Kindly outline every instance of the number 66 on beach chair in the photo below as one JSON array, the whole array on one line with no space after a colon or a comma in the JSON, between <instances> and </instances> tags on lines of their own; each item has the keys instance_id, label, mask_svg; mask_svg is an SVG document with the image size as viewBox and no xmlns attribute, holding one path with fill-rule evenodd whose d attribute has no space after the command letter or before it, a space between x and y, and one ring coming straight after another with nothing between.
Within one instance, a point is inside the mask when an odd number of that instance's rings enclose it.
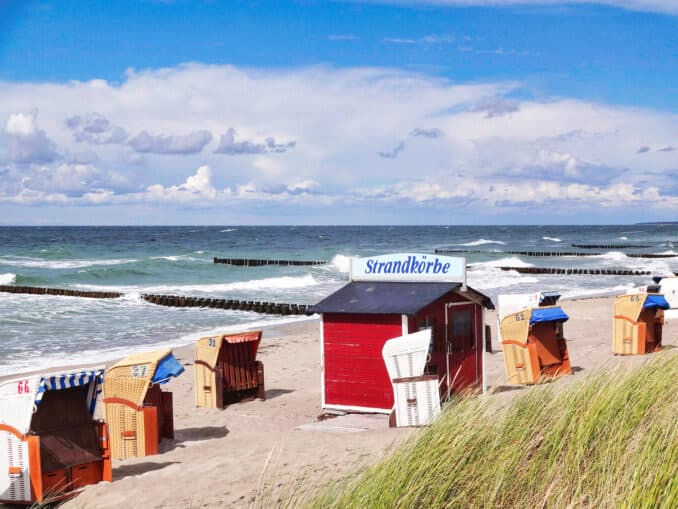
<instances>
[{"instance_id":1,"label":"number 66 on beach chair","mask_svg":"<svg viewBox=\"0 0 678 509\"><path fill-rule=\"evenodd\" d=\"M218 408L223 409L225 405L245 399L265 399L264 372L263 363L255 359L262 334L262 330L242 333L218 335L199 339L195 348L195 402L198 407Z\"/></svg>"},{"instance_id":2,"label":"number 66 on beach chair","mask_svg":"<svg viewBox=\"0 0 678 509\"><path fill-rule=\"evenodd\" d=\"M103 391L104 412L110 435L111 452L113 459L123 459L157 454L161 438L173 438L174 434L172 393L160 390L160 385L168 382L170 378L178 376L185 370L169 349L132 355L118 362L107 371Z\"/></svg>"}]
</instances>

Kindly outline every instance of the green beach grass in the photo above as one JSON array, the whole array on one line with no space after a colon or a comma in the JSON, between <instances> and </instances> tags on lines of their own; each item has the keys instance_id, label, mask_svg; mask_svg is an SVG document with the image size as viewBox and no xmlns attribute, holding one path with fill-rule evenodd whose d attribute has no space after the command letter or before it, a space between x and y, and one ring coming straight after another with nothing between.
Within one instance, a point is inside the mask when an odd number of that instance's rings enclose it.
<instances>
[{"instance_id":1,"label":"green beach grass","mask_svg":"<svg viewBox=\"0 0 678 509\"><path fill-rule=\"evenodd\" d=\"M306 492L303 501L292 497L280 502L314 508L563 508L576 507L599 508L612 507L633 508L678 507L678 355L662 354L635 369L619 368L596 373L565 387L543 384L527 391L503 407L491 398L465 397L447 404L437 421L397 448L384 460L329 485L310 495Z\"/></svg>"}]
</instances>

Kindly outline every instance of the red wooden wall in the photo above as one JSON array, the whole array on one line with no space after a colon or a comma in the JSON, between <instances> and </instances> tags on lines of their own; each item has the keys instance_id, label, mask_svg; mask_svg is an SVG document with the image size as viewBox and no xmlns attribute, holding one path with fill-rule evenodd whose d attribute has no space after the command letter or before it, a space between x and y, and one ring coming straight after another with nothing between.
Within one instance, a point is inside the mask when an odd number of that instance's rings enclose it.
<instances>
[{"instance_id":1,"label":"red wooden wall","mask_svg":"<svg viewBox=\"0 0 678 509\"><path fill-rule=\"evenodd\" d=\"M402 322L401 315L335 314L327 313L323 315L324 339L324 368L325 404L331 406L362 407L380 409L391 409L394 403L392 386L381 354L384 343L389 339L402 335Z\"/></svg>"}]
</instances>

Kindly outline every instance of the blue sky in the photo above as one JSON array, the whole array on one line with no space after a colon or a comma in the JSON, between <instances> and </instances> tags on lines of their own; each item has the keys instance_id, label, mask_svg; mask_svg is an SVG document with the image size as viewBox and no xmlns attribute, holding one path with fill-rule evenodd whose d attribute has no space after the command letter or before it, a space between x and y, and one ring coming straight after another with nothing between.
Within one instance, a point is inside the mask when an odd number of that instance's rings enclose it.
<instances>
[{"instance_id":1,"label":"blue sky","mask_svg":"<svg viewBox=\"0 0 678 509\"><path fill-rule=\"evenodd\" d=\"M0 1L0 222L8 224L365 223L608 223L676 219L678 215L678 3L674 0L607 0L588 3L551 0L327 1L120 1L114 2Z\"/></svg>"}]
</instances>

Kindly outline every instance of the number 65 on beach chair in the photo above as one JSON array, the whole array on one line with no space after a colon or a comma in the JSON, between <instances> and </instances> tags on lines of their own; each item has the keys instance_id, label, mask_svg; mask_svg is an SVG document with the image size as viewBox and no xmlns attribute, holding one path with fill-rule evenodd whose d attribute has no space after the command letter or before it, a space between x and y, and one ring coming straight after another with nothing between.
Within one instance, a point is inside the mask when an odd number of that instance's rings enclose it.
<instances>
[{"instance_id":1,"label":"number 65 on beach chair","mask_svg":"<svg viewBox=\"0 0 678 509\"><path fill-rule=\"evenodd\" d=\"M195 348L195 402L198 407L218 408L223 409L225 405L245 399L265 399L264 376L263 363L255 359L262 334L262 330L242 333L218 335L199 339Z\"/></svg>"},{"instance_id":2,"label":"number 65 on beach chair","mask_svg":"<svg viewBox=\"0 0 678 509\"><path fill-rule=\"evenodd\" d=\"M122 459L157 454L161 438L173 438L174 433L172 393L160 390L160 385L179 375L185 370L172 354L170 349L132 355L118 362L107 371L103 391L104 413L110 434L111 454L114 459Z\"/></svg>"}]
</instances>

